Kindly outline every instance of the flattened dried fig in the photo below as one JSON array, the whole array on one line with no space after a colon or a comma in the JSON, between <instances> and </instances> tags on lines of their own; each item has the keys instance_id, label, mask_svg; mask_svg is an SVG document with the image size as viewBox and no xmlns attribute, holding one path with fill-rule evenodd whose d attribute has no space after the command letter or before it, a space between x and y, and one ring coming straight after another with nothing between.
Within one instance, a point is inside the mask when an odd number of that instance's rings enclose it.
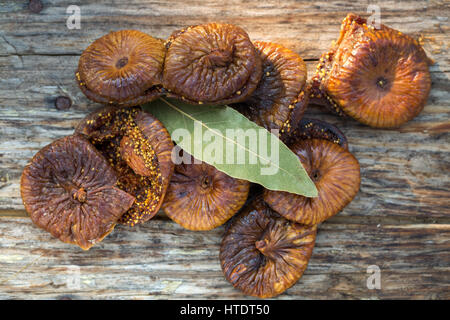
<instances>
[{"instance_id":1,"label":"flattened dried fig","mask_svg":"<svg viewBox=\"0 0 450 320\"><path fill-rule=\"evenodd\" d=\"M340 36L336 43L329 52L323 54L312 82L311 91L314 99L318 96L329 104L339 113L343 112L357 120L369 126L382 128L397 127L412 119L421 112L426 102L431 86L429 67L430 60L418 42L407 35L383 25L378 29L366 24L367 20L350 13L343 21Z\"/></svg>"},{"instance_id":2,"label":"flattened dried fig","mask_svg":"<svg viewBox=\"0 0 450 320\"><path fill-rule=\"evenodd\" d=\"M280 45L268 42L256 41L254 44L262 60L263 74L257 88L250 97L242 103L233 106L248 118L263 127L269 130L276 129L280 131L282 138L293 128L296 127L304 112L308 103L309 93L304 91L306 88L305 84L307 75L306 65L301 57L294 52Z\"/></svg>"},{"instance_id":3,"label":"flattened dried fig","mask_svg":"<svg viewBox=\"0 0 450 320\"><path fill-rule=\"evenodd\" d=\"M117 220L133 205L134 197L116 187L117 177L114 171L102 155L86 140L78 136L69 136L57 140L40 150L26 167L23 172L21 180L21 194L25 208L34 223L64 242L75 244L86 250L100 241L113 230Z\"/></svg>"},{"instance_id":4,"label":"flattened dried fig","mask_svg":"<svg viewBox=\"0 0 450 320\"><path fill-rule=\"evenodd\" d=\"M286 192L267 190L264 191L264 201L274 210L284 217L290 220L307 225L312 225L317 224L333 216L343 209L356 195L359 189L360 183L360 169L359 164L355 157L348 151L337 144L323 139L312 139L302 140L300 139L288 147L298 156L309 176L315 184L318 191L318 197L314 198L310 198Z\"/></svg>"},{"instance_id":5,"label":"flattened dried fig","mask_svg":"<svg viewBox=\"0 0 450 320\"><path fill-rule=\"evenodd\" d=\"M261 77L261 60L246 32L239 27L228 24L211 23L203 25L193 26L173 33L165 45L168 49L164 66L163 77L164 88L169 90L168 96L179 98L191 103L225 104L242 101L254 91Z\"/></svg>"},{"instance_id":6,"label":"flattened dried fig","mask_svg":"<svg viewBox=\"0 0 450 320\"><path fill-rule=\"evenodd\" d=\"M299 280L306 268L314 246L317 230L316 226L305 226L292 222L281 217L268 207L261 199L257 199L245 207L243 211L232 223L222 241L220 252L221 266L225 276L230 283L245 294L262 298L269 298L281 294Z\"/></svg>"},{"instance_id":7,"label":"flattened dried fig","mask_svg":"<svg viewBox=\"0 0 450 320\"><path fill-rule=\"evenodd\" d=\"M105 104L118 104L124 106L133 106L154 100L160 96L162 71L165 54L164 42L137 30L123 30L112 32L94 41L81 55L76 76L79 86L84 94L91 100Z\"/></svg>"},{"instance_id":8,"label":"flattened dried fig","mask_svg":"<svg viewBox=\"0 0 450 320\"><path fill-rule=\"evenodd\" d=\"M304 118L300 120L298 125L292 132L287 142L289 144L301 139L322 139L330 141L337 144L348 151L348 144L346 136L335 126L329 123L316 119Z\"/></svg>"},{"instance_id":9,"label":"flattened dried fig","mask_svg":"<svg viewBox=\"0 0 450 320\"><path fill-rule=\"evenodd\" d=\"M244 204L247 198L250 186L248 181L233 178L218 170L214 167L203 162L199 164L194 163L194 159L192 156L189 164L183 163L175 166L175 171L172 177L163 205L163 209L170 218L182 226L187 229L196 231L203 230L210 230L223 224L235 214Z\"/></svg>"},{"instance_id":10,"label":"flattened dried fig","mask_svg":"<svg viewBox=\"0 0 450 320\"><path fill-rule=\"evenodd\" d=\"M131 226L148 221L157 213L163 201L173 171L174 165L171 159L173 144L169 134L161 122L148 113L142 111L138 108L117 108L108 106L92 113L82 120L76 129L77 133L86 135L90 140L105 156L118 174L118 187L135 196L136 200L132 207L122 216L119 222Z\"/></svg>"}]
</instances>

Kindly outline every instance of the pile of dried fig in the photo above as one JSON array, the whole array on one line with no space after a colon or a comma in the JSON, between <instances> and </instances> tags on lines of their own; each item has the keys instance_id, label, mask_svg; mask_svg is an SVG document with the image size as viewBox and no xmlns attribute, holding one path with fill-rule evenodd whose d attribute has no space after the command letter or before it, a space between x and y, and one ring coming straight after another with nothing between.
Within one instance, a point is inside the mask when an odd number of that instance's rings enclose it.
<instances>
[{"instance_id":1,"label":"pile of dried fig","mask_svg":"<svg viewBox=\"0 0 450 320\"><path fill-rule=\"evenodd\" d=\"M400 125L416 116L423 108L430 90L429 60L417 41L384 25L376 29L358 16L350 14L343 21L340 37L330 50L322 56L313 79L307 83L306 65L298 54L278 44L251 40L242 28L229 24L212 23L188 27L175 32L165 41L135 30L124 30L110 33L94 41L81 55L76 76L79 87L88 98L105 106L89 114L78 124L73 135L59 139L39 151L23 171L21 185L23 203L33 222L64 242L75 244L86 250L107 236L117 223L132 226L148 221L162 208L172 220L189 230L210 230L224 224L231 219L220 247L220 261L224 275L231 284L248 295L265 298L277 296L297 282L305 270L313 251L318 224L338 213L354 199L360 187L360 169L358 161L349 150L346 136L335 126L319 120L302 118L308 103L319 103L330 106L338 113L348 115L365 124L375 127L391 127ZM281 139L299 159L318 190L318 197L310 198L286 192L258 189L252 193L251 182L233 178L211 166L188 155L189 163L174 164L171 157L174 144L169 133L161 122L138 106L163 96L179 99L191 104L230 105L252 121L268 130L278 129Z\"/></svg>"}]
</instances>

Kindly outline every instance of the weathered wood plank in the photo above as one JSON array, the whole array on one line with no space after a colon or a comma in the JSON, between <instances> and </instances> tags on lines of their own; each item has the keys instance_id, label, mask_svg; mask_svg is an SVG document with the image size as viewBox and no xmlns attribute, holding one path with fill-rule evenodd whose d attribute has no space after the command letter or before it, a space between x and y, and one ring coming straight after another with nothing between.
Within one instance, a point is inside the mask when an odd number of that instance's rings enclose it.
<instances>
[{"instance_id":1,"label":"weathered wood plank","mask_svg":"<svg viewBox=\"0 0 450 320\"><path fill-rule=\"evenodd\" d=\"M138 228L119 227L102 243L86 252L52 238L45 232L30 224L28 218L13 218L1 217L0 222L0 271L0 298L19 298L27 296L37 298L60 298L68 295L74 298L136 298L140 299L169 298L246 298L234 288L223 278L218 258L219 245L224 227L208 232L190 232L160 217ZM450 268L450 224L408 225L337 224L325 222L320 227L317 242L306 273L300 281L283 295L282 299L295 298L318 299L329 298L450 298L449 284ZM368 265L378 265L381 270L381 290L369 290L366 285ZM67 288L68 277L74 276L75 267L80 269L80 289Z\"/></svg>"},{"instance_id":2,"label":"weathered wood plank","mask_svg":"<svg viewBox=\"0 0 450 320\"><path fill-rule=\"evenodd\" d=\"M306 58L317 58L321 43L327 44L336 37L336 32L339 28L340 20L350 11L366 14L369 1L349 2L311 1L184 1L180 0L167 2L161 1L118 1L86 1L81 5L82 25L81 30L68 30L65 26L67 17L66 8L73 3L69 1L45 1L45 9L38 15L29 13L22 1L5 8L6 13L1 17L5 30L4 35L10 44L8 51L15 50L20 53L61 54L79 54L93 40L111 30L123 28L137 28L164 39L176 28L212 21L220 21L238 24L245 28L254 39L270 39L295 48ZM444 15L449 6L446 1L379 1L382 22L409 33L438 36L437 41L448 31L448 16ZM70 36L70 44L65 36Z\"/></svg>"}]
</instances>

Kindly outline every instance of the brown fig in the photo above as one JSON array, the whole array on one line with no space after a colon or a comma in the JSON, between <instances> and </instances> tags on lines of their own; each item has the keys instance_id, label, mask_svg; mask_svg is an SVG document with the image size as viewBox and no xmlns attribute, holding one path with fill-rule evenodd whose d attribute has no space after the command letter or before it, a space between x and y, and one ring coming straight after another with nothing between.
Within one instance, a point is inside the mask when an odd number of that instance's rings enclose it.
<instances>
[{"instance_id":1,"label":"brown fig","mask_svg":"<svg viewBox=\"0 0 450 320\"><path fill-rule=\"evenodd\" d=\"M164 66L163 77L164 88L168 90L168 97L175 97L194 104L224 104L233 103L245 100L255 89L261 77L261 60L247 34L242 28L230 24L210 23L203 25L193 26L173 33L166 43L167 53Z\"/></svg>"},{"instance_id":2,"label":"brown fig","mask_svg":"<svg viewBox=\"0 0 450 320\"><path fill-rule=\"evenodd\" d=\"M280 45L268 42L256 41L254 44L262 60L263 74L257 88L250 97L246 99L243 103L233 105L238 111L257 124L269 130L279 130L281 138L285 137L291 129L296 127L304 112L308 103L309 93L305 92L306 88L305 84L307 75L306 65L302 58L296 53Z\"/></svg>"},{"instance_id":3,"label":"brown fig","mask_svg":"<svg viewBox=\"0 0 450 320\"><path fill-rule=\"evenodd\" d=\"M339 38L330 51L323 54L317 67L317 71L311 82L311 97L317 102L317 98L331 106L336 112L345 114L369 126L382 128L397 127L414 118L421 112L426 102L431 86L431 81L429 69L430 60L418 42L412 38L398 31L381 24L378 29L371 25L365 19L350 13L343 21Z\"/></svg>"},{"instance_id":4,"label":"brown fig","mask_svg":"<svg viewBox=\"0 0 450 320\"><path fill-rule=\"evenodd\" d=\"M233 178L222 172L210 165L199 161L190 156L188 163L182 163L175 166L175 171L172 177L163 205L164 212L174 221L187 229L196 231L205 230L210 230L223 224L235 214L244 204L248 196L250 184L248 181Z\"/></svg>"},{"instance_id":5,"label":"brown fig","mask_svg":"<svg viewBox=\"0 0 450 320\"><path fill-rule=\"evenodd\" d=\"M264 203L260 197L245 206L242 213L234 220L223 238L220 249L220 259L222 269L227 280L236 288L240 290L245 294L262 298L268 298L276 296L282 293L297 282L301 277L305 270L312 253L316 237L317 227L301 225L281 217Z\"/></svg>"},{"instance_id":6,"label":"brown fig","mask_svg":"<svg viewBox=\"0 0 450 320\"><path fill-rule=\"evenodd\" d=\"M165 52L164 42L137 30L122 30L120 31L112 32L94 41L81 55L76 76L79 86L84 94L91 100L105 104L117 104L123 106L132 106L151 101L159 97L161 93L161 81Z\"/></svg>"},{"instance_id":7,"label":"brown fig","mask_svg":"<svg viewBox=\"0 0 450 320\"><path fill-rule=\"evenodd\" d=\"M55 141L38 152L24 169L21 180L21 194L25 208L34 223L62 241L78 245L83 249L87 250L100 241L113 230L120 217L132 206L135 198L117 187L117 175L102 155L86 140L79 136L68 136Z\"/></svg>"},{"instance_id":8,"label":"brown fig","mask_svg":"<svg viewBox=\"0 0 450 320\"><path fill-rule=\"evenodd\" d=\"M144 112L139 108L119 108L108 106L92 113L82 120L76 129L77 133L87 136L97 149L103 153L118 174L118 187L135 196L136 200L132 207L122 216L119 222L131 226L148 221L157 213L163 201L174 167L171 157L173 145L169 134L161 122L148 113Z\"/></svg>"},{"instance_id":9,"label":"brown fig","mask_svg":"<svg viewBox=\"0 0 450 320\"><path fill-rule=\"evenodd\" d=\"M337 144L346 150L348 150L348 142L346 136L335 126L327 122L316 119L306 118L302 118L285 143L289 144L302 139L322 139L330 141Z\"/></svg>"},{"instance_id":10,"label":"brown fig","mask_svg":"<svg viewBox=\"0 0 450 320\"><path fill-rule=\"evenodd\" d=\"M264 201L274 210L284 217L290 220L307 225L312 225L317 224L333 216L343 209L347 204L351 202L358 192L360 184L360 169L359 164L355 157L347 150L337 144L327 140L321 139L300 139L288 146L298 156L309 176L315 184L318 191L318 197L310 198L299 195L286 192L267 190L264 191Z\"/></svg>"}]
</instances>

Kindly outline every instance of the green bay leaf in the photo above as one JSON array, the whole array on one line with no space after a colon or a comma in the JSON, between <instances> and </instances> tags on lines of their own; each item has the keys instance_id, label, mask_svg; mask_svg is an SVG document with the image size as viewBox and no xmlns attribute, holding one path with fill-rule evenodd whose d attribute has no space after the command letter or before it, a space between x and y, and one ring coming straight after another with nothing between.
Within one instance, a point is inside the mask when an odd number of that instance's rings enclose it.
<instances>
[{"instance_id":1,"label":"green bay leaf","mask_svg":"<svg viewBox=\"0 0 450 320\"><path fill-rule=\"evenodd\" d=\"M318 193L314 183L312 182L297 156L282 142L273 134L249 120L231 107L225 106L192 105L174 99L161 98L143 106L144 110L148 111L161 121L168 130L176 144L196 158L214 166L219 170L233 177L257 183L271 190L285 191L309 197L316 197Z\"/></svg>"}]
</instances>

